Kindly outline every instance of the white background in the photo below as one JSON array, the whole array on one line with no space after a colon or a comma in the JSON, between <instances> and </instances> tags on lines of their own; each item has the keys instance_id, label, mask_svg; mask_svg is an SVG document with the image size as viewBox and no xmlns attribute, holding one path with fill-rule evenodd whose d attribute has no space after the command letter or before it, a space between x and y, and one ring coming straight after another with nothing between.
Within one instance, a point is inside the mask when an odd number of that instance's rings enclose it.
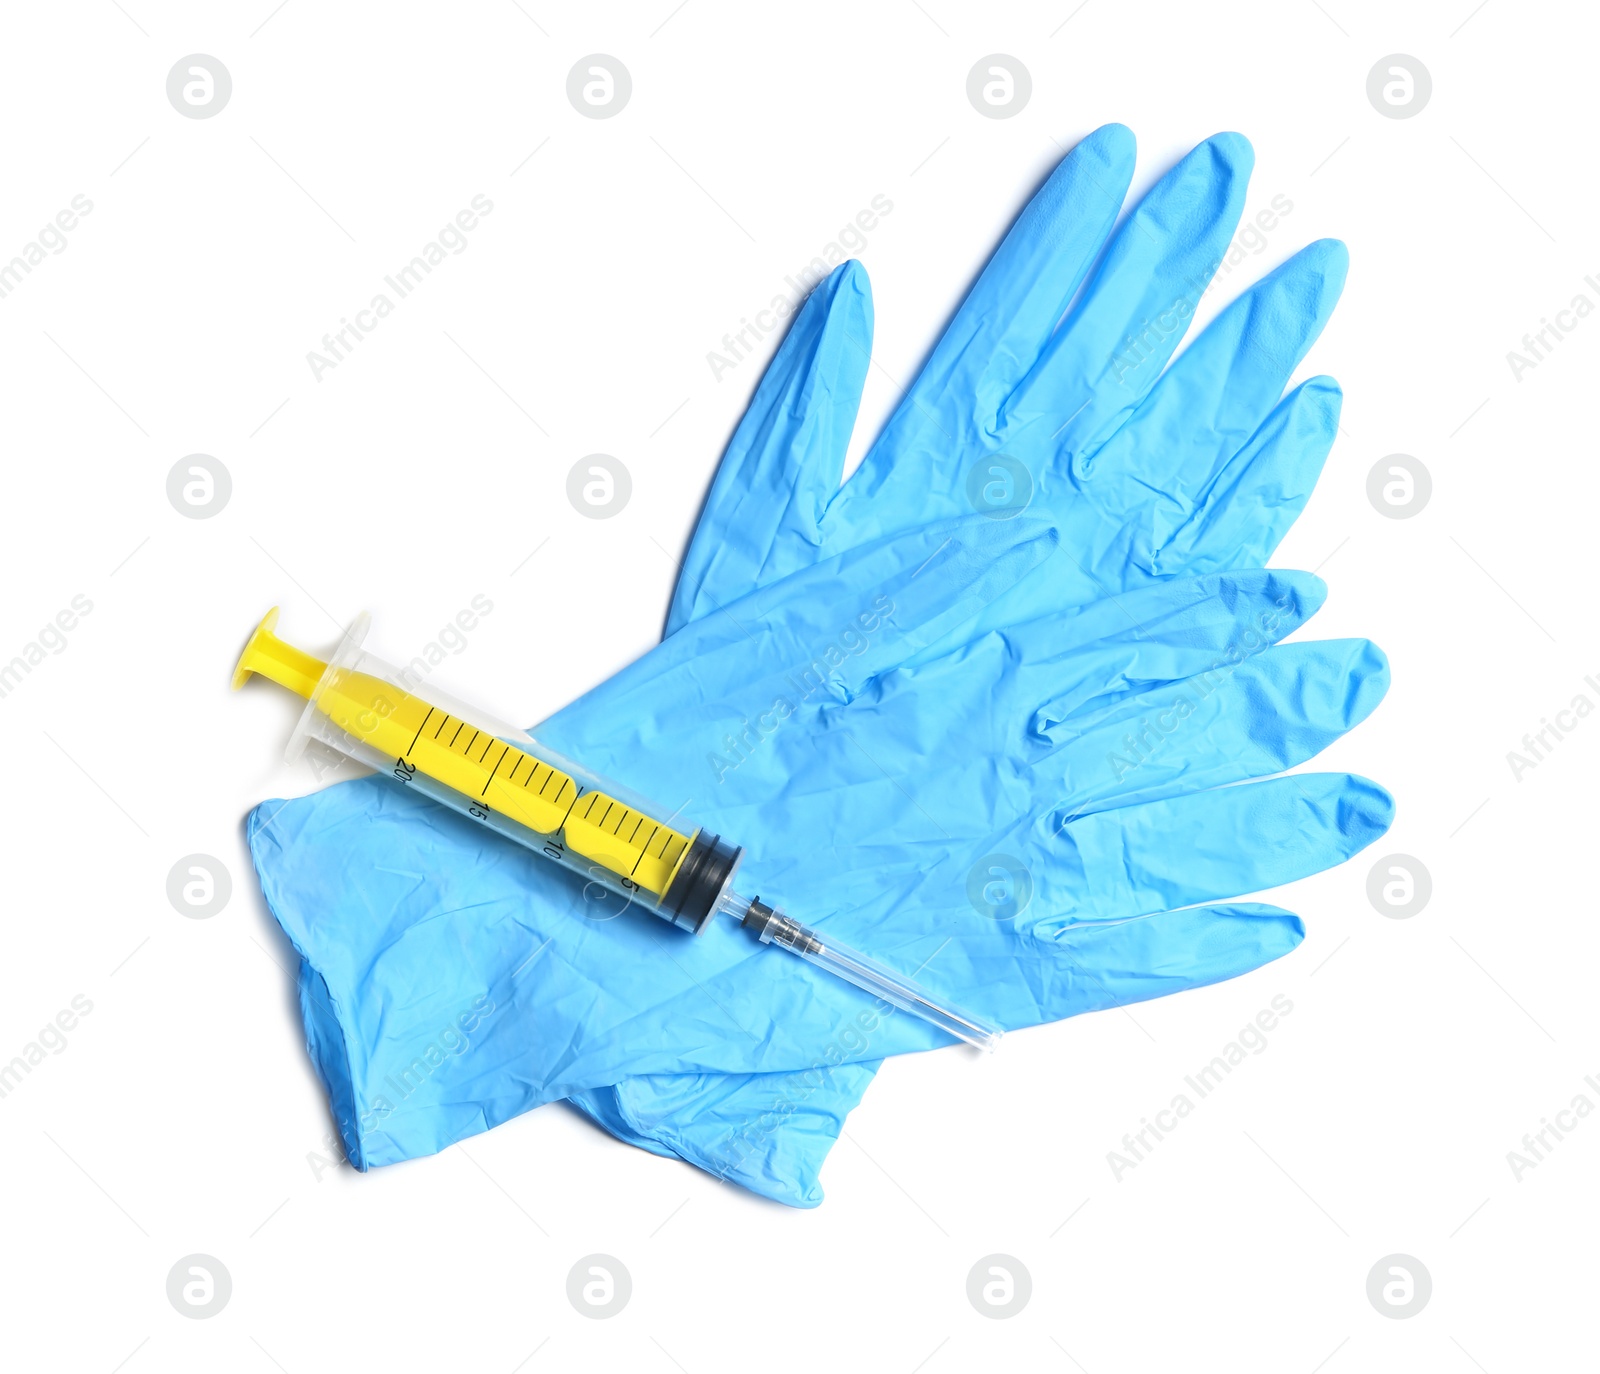
<instances>
[{"instance_id":1,"label":"white background","mask_svg":"<svg viewBox=\"0 0 1600 1374\"><path fill-rule=\"evenodd\" d=\"M0 705L8 785L0 1060L81 995L94 1009L1 1104L0 1358L10 1369L803 1370L1501 1370L1574 1366L1591 1357L1598 1122L1590 1117L1518 1181L1505 1156L1599 1074L1592 783L1600 720L1590 717L1519 783L1505 755L1600 674L1593 610L1595 316L1518 382L1505 356L1600 273L1592 147L1600 24L1581 6L1327 4L687 4L181 5L132 0L8 9L0 69L6 152L0 259L10 258L78 194L95 208L0 305L7 455L0 660L82 594L94 610ZM481 592L495 607L438 681L515 721L536 721L652 643L707 481L775 340L717 381L705 356L880 193L894 203L861 255L874 280L878 332L858 454L1014 213L1067 147L1112 118L1141 139L1136 194L1207 133L1237 128L1258 151L1248 215L1281 193L1294 210L1201 313L1314 237L1341 236L1353 254L1347 295L1304 371L1337 375L1348 394L1342 433L1314 499L1275 561L1321 571L1332 591L1315 633L1371 635L1392 657L1394 686L1376 715L1315 765L1367 772L1396 793L1399 819L1378 849L1275 898L1305 915L1309 938L1293 956L1224 986L1013 1036L989 1062L953 1050L888 1065L827 1162L821 1208L794 1212L621 1145L555 1106L431 1158L362 1176L318 1162L331 1121L303 1049L286 950L256 895L239 824L253 802L316 785L278 760L295 705L279 691L227 692L227 671L250 625L279 602L286 636L322 651L357 610L374 612L373 650L403 660ZM1295 1005L1268 1043L1120 1182L1105 1156L1277 994ZM480 192L494 212L343 364L315 380L305 355ZM618 456L635 483L627 510L596 523L567 503L566 473L590 452ZM567 70L596 51L627 64L634 95L615 119L581 119L565 97ZM214 119L180 118L164 93L168 69L192 52L226 63L234 94ZM964 94L968 69L997 51L1028 66L1033 98L1013 119L980 118ZM634 1297L616 1318L585 1319L564 1292L572 1263L600 1251L627 1265ZM1385 119L1366 98L1367 71L1392 52L1426 64L1434 94L1415 119ZM1384 519L1365 494L1369 469L1399 451L1430 469L1434 496L1414 519ZM1034 1294L1019 1316L990 1321L966 1300L967 1271L995 1251L1027 1267ZM232 1301L211 1320L187 1320L165 1296L172 1264L199 1251L232 1273ZM1380 916L1365 895L1372 862L1395 851L1422 861L1434 895L1410 920ZM166 499L168 469L193 452L221 460L234 491L215 518L184 519ZM168 870L193 852L219 858L234 886L220 915L186 920L166 899ZM1373 1263L1401 1251L1427 1267L1433 1298L1408 1321L1382 1316L1365 1294Z\"/></svg>"}]
</instances>

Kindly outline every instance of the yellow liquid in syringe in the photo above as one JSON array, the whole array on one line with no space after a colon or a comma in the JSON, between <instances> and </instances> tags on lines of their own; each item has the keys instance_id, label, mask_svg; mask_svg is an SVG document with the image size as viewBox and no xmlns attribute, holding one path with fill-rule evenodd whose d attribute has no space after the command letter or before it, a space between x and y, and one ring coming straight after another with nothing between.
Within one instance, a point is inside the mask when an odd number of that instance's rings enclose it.
<instances>
[{"instance_id":1,"label":"yellow liquid in syringe","mask_svg":"<svg viewBox=\"0 0 1600 1374\"><path fill-rule=\"evenodd\" d=\"M570 776L510 744L410 695L394 701L394 687L381 679L353 671L336 671L318 696L318 706L331 722L375 749L543 835L564 834L565 842L576 852L658 896L663 895L690 842L689 837L599 791L582 792Z\"/></svg>"}]
</instances>

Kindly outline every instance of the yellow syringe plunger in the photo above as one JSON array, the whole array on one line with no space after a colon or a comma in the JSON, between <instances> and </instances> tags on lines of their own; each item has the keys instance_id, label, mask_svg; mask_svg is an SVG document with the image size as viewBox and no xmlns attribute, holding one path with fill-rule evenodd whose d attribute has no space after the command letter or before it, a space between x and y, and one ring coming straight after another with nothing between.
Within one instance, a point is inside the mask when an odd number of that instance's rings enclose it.
<instances>
[{"instance_id":1,"label":"yellow syringe plunger","mask_svg":"<svg viewBox=\"0 0 1600 1374\"><path fill-rule=\"evenodd\" d=\"M309 700L326 668L326 664L280 639L273 633L279 617L279 608L273 607L262 618L248 640L238 660L232 676L232 688L237 691L254 674L259 674Z\"/></svg>"}]
</instances>

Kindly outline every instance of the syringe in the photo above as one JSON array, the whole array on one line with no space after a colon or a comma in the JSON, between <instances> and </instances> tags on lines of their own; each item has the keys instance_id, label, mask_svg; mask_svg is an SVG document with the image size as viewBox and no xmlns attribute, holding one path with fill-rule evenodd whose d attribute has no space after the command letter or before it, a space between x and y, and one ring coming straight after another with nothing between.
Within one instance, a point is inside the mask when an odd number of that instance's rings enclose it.
<instances>
[{"instance_id":1,"label":"syringe","mask_svg":"<svg viewBox=\"0 0 1600 1374\"><path fill-rule=\"evenodd\" d=\"M327 663L301 651L275 636L276 607L261 620L238 659L232 681L236 689L257 673L308 699L287 751L294 759L312 740L465 815L665 921L698 936L719 911L732 916L765 943L775 944L961 1040L992 1051L1002 1032L932 999L913 979L833 941L759 899L742 897L731 887L743 850L583 768L529 736L430 690L428 701L417 695L400 670L362 650L369 617L359 617Z\"/></svg>"}]
</instances>

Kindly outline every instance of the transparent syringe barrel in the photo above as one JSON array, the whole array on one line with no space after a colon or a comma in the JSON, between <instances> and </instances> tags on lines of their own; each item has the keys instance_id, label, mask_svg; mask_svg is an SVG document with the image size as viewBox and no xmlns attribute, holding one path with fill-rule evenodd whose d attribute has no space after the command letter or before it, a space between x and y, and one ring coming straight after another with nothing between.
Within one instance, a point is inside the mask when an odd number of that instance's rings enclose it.
<instances>
[{"instance_id":1,"label":"transparent syringe barrel","mask_svg":"<svg viewBox=\"0 0 1600 1374\"><path fill-rule=\"evenodd\" d=\"M446 696L360 647L367 623L364 615L346 636L317 681L289 747L291 758L311 743L337 752L468 816L581 876L591 896L593 885L688 931L703 931L729 883L742 852L543 745L526 733Z\"/></svg>"}]
</instances>

